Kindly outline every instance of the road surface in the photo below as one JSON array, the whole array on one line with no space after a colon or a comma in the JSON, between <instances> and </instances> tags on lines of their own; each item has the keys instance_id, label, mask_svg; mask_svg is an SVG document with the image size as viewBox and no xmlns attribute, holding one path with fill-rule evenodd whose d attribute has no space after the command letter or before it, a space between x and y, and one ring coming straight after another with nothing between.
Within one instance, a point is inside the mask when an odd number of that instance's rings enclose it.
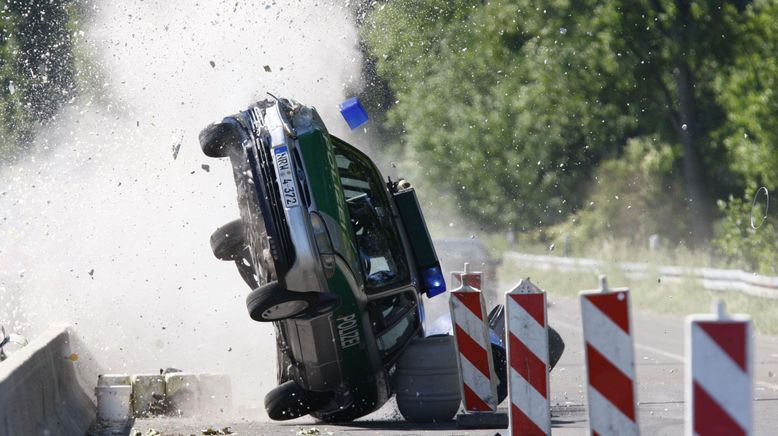
<instances>
[{"instance_id":1,"label":"road surface","mask_svg":"<svg viewBox=\"0 0 778 436\"><path fill-rule=\"evenodd\" d=\"M634 317L635 333L636 370L638 383L639 421L642 434L659 435L683 435L684 417L684 355L683 317L637 312ZM417 425L403 422L398 414L387 411L388 404L383 410L362 420L346 425L317 424L311 417L283 423L260 421L258 411L245 411L236 417L212 420L189 418L137 420L133 429L145 435L150 428L159 431L164 435L200 435L205 427L222 428L228 426L239 435L277 435L316 434L314 427L321 435L358 434L391 435L456 435L491 436L508 433L504 430L458 430L454 424ZM577 300L552 297L548 312L550 324L558 330L566 343L566 349L558 365L551 374L552 426L555 435L581 435L587 433L587 418L585 409L583 340L581 334L581 323ZM778 426L778 378L773 374L778 374L778 337L755 335L754 398L755 434L772 434ZM390 420L385 416L398 416Z\"/></svg>"}]
</instances>

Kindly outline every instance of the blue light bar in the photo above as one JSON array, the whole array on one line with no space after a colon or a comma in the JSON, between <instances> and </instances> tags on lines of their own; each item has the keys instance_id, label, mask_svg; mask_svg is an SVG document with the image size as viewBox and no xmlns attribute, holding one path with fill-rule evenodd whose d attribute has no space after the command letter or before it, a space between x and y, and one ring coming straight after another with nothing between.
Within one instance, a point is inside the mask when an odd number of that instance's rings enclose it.
<instances>
[{"instance_id":1,"label":"blue light bar","mask_svg":"<svg viewBox=\"0 0 778 436\"><path fill-rule=\"evenodd\" d=\"M356 97L352 97L340 104L339 108L342 115L351 129L354 129L368 122L368 115L364 108Z\"/></svg>"},{"instance_id":2,"label":"blue light bar","mask_svg":"<svg viewBox=\"0 0 778 436\"><path fill-rule=\"evenodd\" d=\"M446 287L443 275L440 266L433 266L422 271L422 276L424 283L424 287L428 297L430 298L443 293L446 291Z\"/></svg>"}]
</instances>

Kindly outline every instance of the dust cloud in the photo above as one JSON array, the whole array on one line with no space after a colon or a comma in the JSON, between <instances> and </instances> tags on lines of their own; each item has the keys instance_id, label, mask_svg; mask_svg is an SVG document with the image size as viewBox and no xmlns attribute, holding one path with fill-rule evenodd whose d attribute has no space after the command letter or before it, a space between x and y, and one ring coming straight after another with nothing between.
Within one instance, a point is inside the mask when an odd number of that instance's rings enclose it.
<instances>
[{"instance_id":1,"label":"dust cloud","mask_svg":"<svg viewBox=\"0 0 778 436\"><path fill-rule=\"evenodd\" d=\"M37 138L33 151L0 170L0 324L31 337L53 324L71 323L107 372L142 373L172 367L194 372L224 372L231 375L236 404L260 407L263 394L276 383L273 327L249 320L244 297L249 291L231 264L214 259L207 240L215 228L238 216L235 190L228 162L206 158L200 151L196 135L208 123L239 110L270 92L317 106L333 133L342 134L347 128L337 112L337 104L344 99L343 90L359 87L360 54L356 47L356 31L348 7L319 1L205 2L137 0L95 4L84 33L75 37L81 51L95 54L81 71L86 91L69 103ZM180 151L174 160L173 149L180 143Z\"/></svg>"}]
</instances>

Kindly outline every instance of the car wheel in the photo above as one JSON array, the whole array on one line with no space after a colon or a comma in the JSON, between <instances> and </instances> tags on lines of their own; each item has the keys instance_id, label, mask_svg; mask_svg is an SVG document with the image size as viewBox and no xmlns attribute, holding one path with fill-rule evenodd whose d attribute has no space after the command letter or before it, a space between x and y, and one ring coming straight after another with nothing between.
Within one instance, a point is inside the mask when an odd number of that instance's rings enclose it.
<instances>
[{"instance_id":1,"label":"car wheel","mask_svg":"<svg viewBox=\"0 0 778 436\"><path fill-rule=\"evenodd\" d=\"M307 310L312 304L315 299L315 293L307 292L296 292L287 290L280 287L277 281L273 281L254 290L248 296L246 302L250 317L256 321L265 322L277 321L293 317Z\"/></svg>"},{"instance_id":2,"label":"car wheel","mask_svg":"<svg viewBox=\"0 0 778 436\"><path fill-rule=\"evenodd\" d=\"M210 238L210 243L213 253L217 259L226 261L239 259L243 257L245 242L242 219L236 219L216 229L212 234Z\"/></svg>"},{"instance_id":3,"label":"car wheel","mask_svg":"<svg viewBox=\"0 0 778 436\"><path fill-rule=\"evenodd\" d=\"M327 423L345 423L350 422L369 414L375 410L375 407L369 406L363 407L359 407L355 403L350 406L335 412L324 414L316 413L312 413L312 415L321 421Z\"/></svg>"},{"instance_id":4,"label":"car wheel","mask_svg":"<svg viewBox=\"0 0 778 436\"><path fill-rule=\"evenodd\" d=\"M202 151L207 156L216 158L220 158L229 156L230 148L241 144L242 133L240 125L232 119L231 122L219 122L211 124L201 131L199 135L199 139Z\"/></svg>"},{"instance_id":5,"label":"car wheel","mask_svg":"<svg viewBox=\"0 0 778 436\"><path fill-rule=\"evenodd\" d=\"M553 328L550 326L548 327L549 345L549 366L552 370L556 365L561 357L565 348L564 342L559 333Z\"/></svg>"},{"instance_id":6,"label":"car wheel","mask_svg":"<svg viewBox=\"0 0 778 436\"><path fill-rule=\"evenodd\" d=\"M331 401L332 395L330 392L324 393L309 391L302 388L294 381L290 380L283 383L276 387L266 394L264 401L266 410L270 419L278 421L288 420L298 418L306 415L324 406Z\"/></svg>"},{"instance_id":7,"label":"car wheel","mask_svg":"<svg viewBox=\"0 0 778 436\"><path fill-rule=\"evenodd\" d=\"M494 343L490 343L494 367L497 378L497 388L498 404L502 402L507 397L508 393L507 366L507 350L503 347Z\"/></svg>"},{"instance_id":8,"label":"car wheel","mask_svg":"<svg viewBox=\"0 0 778 436\"><path fill-rule=\"evenodd\" d=\"M459 410L461 399L456 351L453 335L438 335L424 338L416 338L411 342L398 361L395 382L396 399L399 411L406 420L412 422L442 422L451 421Z\"/></svg>"}]
</instances>

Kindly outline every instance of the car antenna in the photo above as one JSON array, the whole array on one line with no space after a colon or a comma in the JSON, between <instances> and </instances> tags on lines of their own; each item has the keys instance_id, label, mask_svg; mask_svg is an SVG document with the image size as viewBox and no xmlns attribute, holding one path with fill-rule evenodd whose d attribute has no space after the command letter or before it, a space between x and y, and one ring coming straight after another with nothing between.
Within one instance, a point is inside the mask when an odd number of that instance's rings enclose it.
<instances>
[{"instance_id":1,"label":"car antenna","mask_svg":"<svg viewBox=\"0 0 778 436\"><path fill-rule=\"evenodd\" d=\"M266 93L278 102L279 100L276 96L269 92Z\"/></svg>"}]
</instances>

